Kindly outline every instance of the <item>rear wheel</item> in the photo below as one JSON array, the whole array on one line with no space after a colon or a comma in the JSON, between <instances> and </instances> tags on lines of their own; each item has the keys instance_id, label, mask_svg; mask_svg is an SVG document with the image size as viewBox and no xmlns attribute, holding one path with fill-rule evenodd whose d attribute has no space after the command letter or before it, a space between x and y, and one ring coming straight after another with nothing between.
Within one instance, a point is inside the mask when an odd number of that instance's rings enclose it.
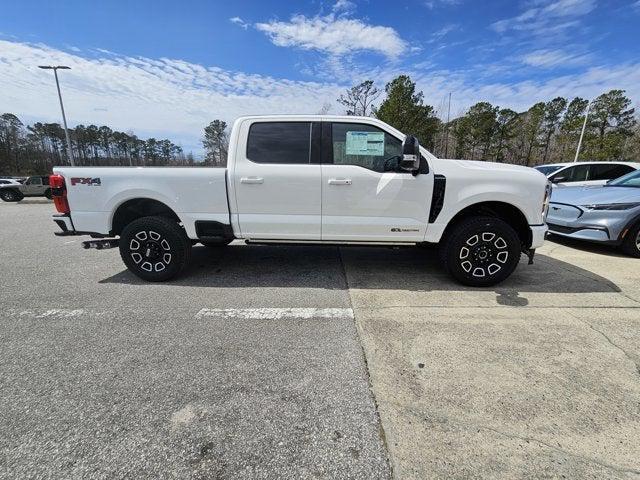
<instances>
[{"instance_id":1,"label":"rear wheel","mask_svg":"<svg viewBox=\"0 0 640 480\"><path fill-rule=\"evenodd\" d=\"M23 199L24 197L21 192L18 191L14 189L3 189L1 190L0 191L0 197L3 201L8 202L17 202Z\"/></svg>"},{"instance_id":2,"label":"rear wheel","mask_svg":"<svg viewBox=\"0 0 640 480\"><path fill-rule=\"evenodd\" d=\"M455 226L443 241L441 248L441 257L448 272L458 281L463 284L476 287L491 286L504 280L511 275L519 262L521 251L521 243L517 234L507 223L500 219L492 217L472 217L461 221Z\"/></svg>"},{"instance_id":3,"label":"rear wheel","mask_svg":"<svg viewBox=\"0 0 640 480\"><path fill-rule=\"evenodd\" d=\"M129 270L143 280L157 282L169 280L179 274L184 268L189 260L191 252L191 242L181 226L173 220L158 216L141 217L127 225L123 230L120 236L119 248L122 259Z\"/></svg>"},{"instance_id":4,"label":"rear wheel","mask_svg":"<svg viewBox=\"0 0 640 480\"><path fill-rule=\"evenodd\" d=\"M627 233L623 242L621 246L622 251L628 255L638 258L640 258L640 222L637 222Z\"/></svg>"}]
</instances>

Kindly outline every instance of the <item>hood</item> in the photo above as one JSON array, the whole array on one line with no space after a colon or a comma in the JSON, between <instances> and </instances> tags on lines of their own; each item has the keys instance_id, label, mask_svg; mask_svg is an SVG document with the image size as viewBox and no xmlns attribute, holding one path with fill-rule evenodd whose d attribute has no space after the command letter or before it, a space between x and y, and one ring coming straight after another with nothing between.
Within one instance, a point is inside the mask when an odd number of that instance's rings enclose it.
<instances>
[{"instance_id":1,"label":"hood","mask_svg":"<svg viewBox=\"0 0 640 480\"><path fill-rule=\"evenodd\" d=\"M562 203L574 205L607 204L618 203L629 203L640 202L640 188L630 187L604 186L588 186L584 187L567 187L554 189L552 193L551 202Z\"/></svg>"},{"instance_id":2,"label":"hood","mask_svg":"<svg viewBox=\"0 0 640 480\"><path fill-rule=\"evenodd\" d=\"M543 174L532 168L523 166L504 163L500 163L488 161L477 161L453 159L437 159L443 162L455 164L463 168L479 170L488 170L515 171L522 172L526 171L531 172L536 172L543 176Z\"/></svg>"}]
</instances>

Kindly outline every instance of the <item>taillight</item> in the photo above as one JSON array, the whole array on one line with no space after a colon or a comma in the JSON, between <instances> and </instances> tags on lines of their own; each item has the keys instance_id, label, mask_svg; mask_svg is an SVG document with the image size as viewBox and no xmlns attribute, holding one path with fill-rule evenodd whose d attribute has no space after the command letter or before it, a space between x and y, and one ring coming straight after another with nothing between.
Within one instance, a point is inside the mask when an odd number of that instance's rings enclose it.
<instances>
[{"instance_id":1,"label":"taillight","mask_svg":"<svg viewBox=\"0 0 640 480\"><path fill-rule=\"evenodd\" d=\"M63 176L58 174L52 174L49 178L49 182L51 190L52 198L57 211L60 213L66 214L70 213L70 209L67 198L67 194L65 180Z\"/></svg>"}]
</instances>

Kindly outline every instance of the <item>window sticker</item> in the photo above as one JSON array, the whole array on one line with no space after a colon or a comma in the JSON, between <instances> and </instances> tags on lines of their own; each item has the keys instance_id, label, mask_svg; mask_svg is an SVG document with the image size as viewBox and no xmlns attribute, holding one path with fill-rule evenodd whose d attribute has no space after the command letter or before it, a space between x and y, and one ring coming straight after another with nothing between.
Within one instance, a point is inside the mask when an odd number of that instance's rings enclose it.
<instances>
[{"instance_id":1,"label":"window sticker","mask_svg":"<svg viewBox=\"0 0 640 480\"><path fill-rule=\"evenodd\" d=\"M384 136L383 132L350 131L349 131L346 132L346 155L356 155L379 156L383 156L385 147Z\"/></svg>"}]
</instances>

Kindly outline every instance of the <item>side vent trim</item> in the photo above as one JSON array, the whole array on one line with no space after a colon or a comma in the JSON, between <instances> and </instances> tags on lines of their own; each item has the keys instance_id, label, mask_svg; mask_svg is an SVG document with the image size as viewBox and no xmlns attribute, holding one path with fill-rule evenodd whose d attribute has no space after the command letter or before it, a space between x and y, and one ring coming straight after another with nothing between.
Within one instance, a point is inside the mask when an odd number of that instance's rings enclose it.
<instances>
[{"instance_id":1,"label":"side vent trim","mask_svg":"<svg viewBox=\"0 0 640 480\"><path fill-rule=\"evenodd\" d=\"M446 178L444 175L436 174L434 177L434 182L429 218L429 223L434 223L437 218L443 207L445 194L446 184Z\"/></svg>"}]
</instances>

